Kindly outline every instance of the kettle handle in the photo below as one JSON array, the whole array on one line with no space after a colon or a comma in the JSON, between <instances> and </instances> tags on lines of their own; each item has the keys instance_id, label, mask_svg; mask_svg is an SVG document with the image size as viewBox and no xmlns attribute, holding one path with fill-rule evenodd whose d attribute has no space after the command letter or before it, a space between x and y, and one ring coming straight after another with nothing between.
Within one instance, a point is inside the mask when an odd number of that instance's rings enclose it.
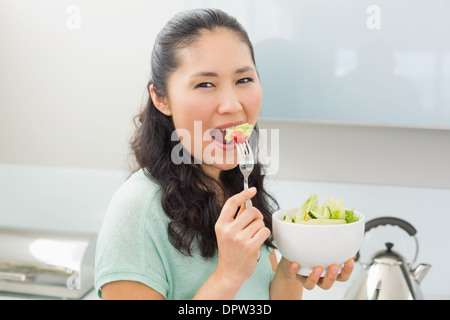
<instances>
[{"instance_id":1,"label":"kettle handle","mask_svg":"<svg viewBox=\"0 0 450 320\"><path fill-rule=\"evenodd\" d=\"M375 228L379 226L388 225L393 225L399 227L405 231L414 238L416 246L416 250L415 255L411 264L412 265L414 264L418 256L419 246L418 240L416 236L417 231L411 224L404 220L398 218L392 217L379 217L381 218L376 218L366 222L365 227L365 232L367 232L371 229ZM358 250L355 261L358 261L360 256L360 255Z\"/></svg>"},{"instance_id":2,"label":"kettle handle","mask_svg":"<svg viewBox=\"0 0 450 320\"><path fill-rule=\"evenodd\" d=\"M365 225L365 232L366 232L373 228L384 225L392 225L400 227L402 229L407 232L410 236L414 236L417 232L417 231L411 224L404 220L398 218L392 217L381 217L368 221Z\"/></svg>"}]
</instances>

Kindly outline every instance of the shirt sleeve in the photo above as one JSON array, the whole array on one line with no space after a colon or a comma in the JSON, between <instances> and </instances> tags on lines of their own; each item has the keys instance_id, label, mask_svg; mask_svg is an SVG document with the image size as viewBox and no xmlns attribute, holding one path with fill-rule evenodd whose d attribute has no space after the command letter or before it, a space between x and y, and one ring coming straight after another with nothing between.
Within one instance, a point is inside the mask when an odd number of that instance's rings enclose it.
<instances>
[{"instance_id":1,"label":"shirt sleeve","mask_svg":"<svg viewBox=\"0 0 450 320\"><path fill-rule=\"evenodd\" d=\"M156 245L151 230L154 221L147 218L156 207L150 205L155 199L155 192L150 193L144 188L140 188L127 181L116 193L113 197L107 210L97 241L95 267L95 287L100 298L101 296L101 289L106 283L123 280L136 281L147 285L167 298L168 288L168 283L164 268Z\"/></svg>"}]
</instances>

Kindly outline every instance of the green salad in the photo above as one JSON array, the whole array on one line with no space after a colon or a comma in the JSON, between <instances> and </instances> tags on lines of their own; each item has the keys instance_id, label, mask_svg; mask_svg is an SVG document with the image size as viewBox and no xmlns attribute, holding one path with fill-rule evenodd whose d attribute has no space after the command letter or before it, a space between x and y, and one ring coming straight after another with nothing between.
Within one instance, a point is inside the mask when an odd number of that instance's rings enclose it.
<instances>
[{"instance_id":1,"label":"green salad","mask_svg":"<svg viewBox=\"0 0 450 320\"><path fill-rule=\"evenodd\" d=\"M226 130L225 141L229 141L233 140L239 142L243 142L246 140L245 139L249 138L252 132L253 126L253 125L246 123L244 124L228 128Z\"/></svg>"},{"instance_id":2,"label":"green salad","mask_svg":"<svg viewBox=\"0 0 450 320\"><path fill-rule=\"evenodd\" d=\"M318 195L316 194L311 195L295 213L293 217L287 215L283 217L283 221L294 223L314 225L330 225L351 223L359 220L354 214L354 210L348 210L344 208L344 201L342 196L339 200L335 200L334 196L332 196L326 200L324 204L319 204Z\"/></svg>"}]
</instances>

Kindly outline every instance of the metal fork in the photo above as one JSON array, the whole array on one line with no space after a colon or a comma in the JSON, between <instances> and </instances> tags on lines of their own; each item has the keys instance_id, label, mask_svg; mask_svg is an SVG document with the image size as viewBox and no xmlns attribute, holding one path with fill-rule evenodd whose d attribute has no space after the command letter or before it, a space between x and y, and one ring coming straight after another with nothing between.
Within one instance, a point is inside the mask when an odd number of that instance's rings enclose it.
<instances>
[{"instance_id":1,"label":"metal fork","mask_svg":"<svg viewBox=\"0 0 450 320\"><path fill-rule=\"evenodd\" d=\"M244 177L244 190L248 188L248 178L253 170L254 166L254 158L252 150L247 140L246 139L245 143L236 143L236 148L238 152L238 159L240 170ZM245 203L245 208L251 207L251 201L247 200Z\"/></svg>"},{"instance_id":2,"label":"metal fork","mask_svg":"<svg viewBox=\"0 0 450 320\"><path fill-rule=\"evenodd\" d=\"M254 157L253 152L247 140L246 139L245 143L236 143L236 148L238 152L238 159L240 170L244 177L244 190L248 188L248 178L253 170L254 166ZM245 203L245 208L251 207L251 201L247 200ZM257 261L261 260L260 259L260 253L259 251Z\"/></svg>"}]
</instances>

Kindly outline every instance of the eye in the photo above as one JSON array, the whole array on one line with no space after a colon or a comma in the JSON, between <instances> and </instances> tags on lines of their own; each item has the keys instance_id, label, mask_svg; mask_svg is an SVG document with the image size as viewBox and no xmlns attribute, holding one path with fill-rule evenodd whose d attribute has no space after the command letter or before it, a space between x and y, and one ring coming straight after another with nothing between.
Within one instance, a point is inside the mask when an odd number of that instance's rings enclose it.
<instances>
[{"instance_id":1,"label":"eye","mask_svg":"<svg viewBox=\"0 0 450 320\"><path fill-rule=\"evenodd\" d=\"M244 84L252 82L254 82L254 79L252 78L246 77L248 78L244 78L237 81L237 84Z\"/></svg>"},{"instance_id":2,"label":"eye","mask_svg":"<svg viewBox=\"0 0 450 320\"><path fill-rule=\"evenodd\" d=\"M211 83L205 82L201 83L200 83L195 86L195 88L211 88L215 86Z\"/></svg>"}]
</instances>

